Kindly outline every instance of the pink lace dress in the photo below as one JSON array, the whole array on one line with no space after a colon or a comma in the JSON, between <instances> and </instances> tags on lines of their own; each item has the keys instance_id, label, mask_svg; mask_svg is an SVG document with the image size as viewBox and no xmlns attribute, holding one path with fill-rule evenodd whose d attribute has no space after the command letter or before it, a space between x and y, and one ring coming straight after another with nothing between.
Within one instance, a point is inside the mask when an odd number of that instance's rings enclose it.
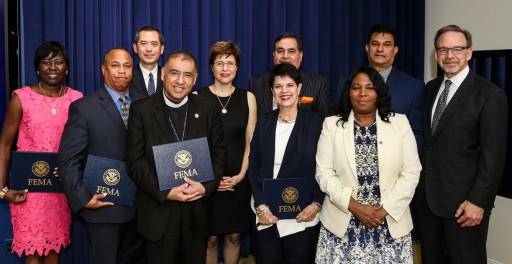
<instances>
[{"instance_id":1,"label":"pink lace dress","mask_svg":"<svg viewBox=\"0 0 512 264\"><path fill-rule=\"evenodd\" d=\"M58 253L62 247L66 247L70 242L71 212L66 200L64 193L32 193L28 192L26 202L19 204L10 204L10 208L14 235L12 250L20 256L24 253L28 255L34 255L36 251L41 256L47 256L52 250ZM17 151L58 152L61 136L68 117L68 109L71 102L82 97L82 93L68 87L66 95L56 98L48 98L33 91L29 86L13 91L20 99L22 107L22 119L19 126L19 132L17 146ZM57 112L52 116L52 106Z\"/></svg>"}]
</instances>

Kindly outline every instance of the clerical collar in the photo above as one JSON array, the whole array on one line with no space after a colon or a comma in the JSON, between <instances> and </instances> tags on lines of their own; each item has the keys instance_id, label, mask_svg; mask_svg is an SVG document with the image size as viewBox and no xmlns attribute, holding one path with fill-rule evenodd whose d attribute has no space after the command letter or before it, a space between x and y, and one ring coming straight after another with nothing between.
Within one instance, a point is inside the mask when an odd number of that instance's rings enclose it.
<instances>
[{"instance_id":1,"label":"clerical collar","mask_svg":"<svg viewBox=\"0 0 512 264\"><path fill-rule=\"evenodd\" d=\"M165 90L163 91L164 95L164 100L167 106L171 107L172 108L178 108L184 105L188 102L188 94L181 102L177 103L172 102L167 96Z\"/></svg>"}]
</instances>

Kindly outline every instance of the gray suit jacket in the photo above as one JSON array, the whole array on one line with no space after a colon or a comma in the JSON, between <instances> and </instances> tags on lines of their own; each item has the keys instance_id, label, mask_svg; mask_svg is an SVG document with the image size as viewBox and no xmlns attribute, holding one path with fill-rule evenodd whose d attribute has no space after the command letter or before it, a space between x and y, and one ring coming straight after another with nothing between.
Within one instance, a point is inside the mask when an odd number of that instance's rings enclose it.
<instances>
[{"instance_id":1,"label":"gray suit jacket","mask_svg":"<svg viewBox=\"0 0 512 264\"><path fill-rule=\"evenodd\" d=\"M131 221L135 216L135 206L124 206L118 205L102 207L94 210L83 208L94 195L86 191L82 178L87 156L90 154L117 160L125 161L125 148L126 129L119 111L105 87L102 87L94 93L76 101L70 105L68 121L65 126L60 145L58 159L60 174L68 201L73 211L79 211L85 221L93 223L121 223ZM130 94L132 101L136 99Z\"/></svg>"}]
</instances>

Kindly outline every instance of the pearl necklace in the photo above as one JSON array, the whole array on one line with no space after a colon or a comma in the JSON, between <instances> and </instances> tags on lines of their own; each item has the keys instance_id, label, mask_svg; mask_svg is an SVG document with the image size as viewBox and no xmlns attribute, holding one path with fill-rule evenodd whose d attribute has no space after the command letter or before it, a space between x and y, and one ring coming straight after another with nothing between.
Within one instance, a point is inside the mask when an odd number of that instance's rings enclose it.
<instances>
[{"instance_id":1,"label":"pearl necklace","mask_svg":"<svg viewBox=\"0 0 512 264\"><path fill-rule=\"evenodd\" d=\"M45 93L43 88L42 87L41 82L39 82L38 85L41 91L46 99L46 100L48 104L51 108L51 113L52 115L56 115L57 112L55 108L55 105L51 103L51 102L48 98L48 97ZM60 98L62 94L63 90L63 86L61 84L61 88L57 97L55 98Z\"/></svg>"}]
</instances>

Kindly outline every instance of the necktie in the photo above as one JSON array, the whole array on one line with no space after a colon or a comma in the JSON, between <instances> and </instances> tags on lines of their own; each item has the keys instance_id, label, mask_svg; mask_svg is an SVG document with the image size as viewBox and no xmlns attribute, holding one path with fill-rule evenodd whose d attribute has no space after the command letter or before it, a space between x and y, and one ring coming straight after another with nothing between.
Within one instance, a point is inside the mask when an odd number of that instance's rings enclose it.
<instances>
[{"instance_id":1,"label":"necktie","mask_svg":"<svg viewBox=\"0 0 512 264\"><path fill-rule=\"evenodd\" d=\"M152 73L149 73L148 90L148 94L151 95L155 93L156 91L153 75Z\"/></svg>"},{"instance_id":2,"label":"necktie","mask_svg":"<svg viewBox=\"0 0 512 264\"><path fill-rule=\"evenodd\" d=\"M446 80L445 83L445 87L438 100L438 101L434 114L432 121L432 134L434 134L439 121L445 109L450 86L452 82L450 80Z\"/></svg>"},{"instance_id":3,"label":"necktie","mask_svg":"<svg viewBox=\"0 0 512 264\"><path fill-rule=\"evenodd\" d=\"M121 116L126 127L128 124L128 120L130 104L129 103L126 96L125 95L121 95L119 100L122 102L121 107Z\"/></svg>"}]
</instances>

